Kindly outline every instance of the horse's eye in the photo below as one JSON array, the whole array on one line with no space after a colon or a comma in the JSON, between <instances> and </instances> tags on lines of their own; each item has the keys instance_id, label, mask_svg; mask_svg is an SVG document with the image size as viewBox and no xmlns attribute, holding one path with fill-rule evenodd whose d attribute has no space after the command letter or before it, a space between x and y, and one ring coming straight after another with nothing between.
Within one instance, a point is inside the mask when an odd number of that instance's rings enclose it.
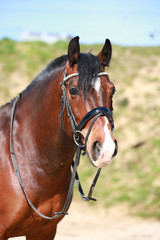
<instances>
[{"instance_id":1,"label":"horse's eye","mask_svg":"<svg viewBox=\"0 0 160 240\"><path fill-rule=\"evenodd\" d=\"M74 95L78 95L79 91L78 92L78 88L74 87L71 87L69 90L70 94Z\"/></svg>"}]
</instances>

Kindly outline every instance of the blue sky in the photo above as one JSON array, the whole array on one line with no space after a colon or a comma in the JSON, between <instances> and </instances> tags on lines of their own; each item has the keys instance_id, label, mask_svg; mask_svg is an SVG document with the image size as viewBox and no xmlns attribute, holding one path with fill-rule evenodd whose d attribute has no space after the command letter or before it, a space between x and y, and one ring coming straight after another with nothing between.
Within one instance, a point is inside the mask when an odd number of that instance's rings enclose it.
<instances>
[{"instance_id":1,"label":"blue sky","mask_svg":"<svg viewBox=\"0 0 160 240\"><path fill-rule=\"evenodd\" d=\"M149 45L160 45L160 0L82 0L15 0L0 0L0 39L4 37L9 37L17 40L21 40L22 34L24 32L38 32L61 33L66 33L72 36L80 36L81 43L103 43L106 38L110 39L112 43L124 45L138 45L142 46Z\"/></svg>"}]
</instances>

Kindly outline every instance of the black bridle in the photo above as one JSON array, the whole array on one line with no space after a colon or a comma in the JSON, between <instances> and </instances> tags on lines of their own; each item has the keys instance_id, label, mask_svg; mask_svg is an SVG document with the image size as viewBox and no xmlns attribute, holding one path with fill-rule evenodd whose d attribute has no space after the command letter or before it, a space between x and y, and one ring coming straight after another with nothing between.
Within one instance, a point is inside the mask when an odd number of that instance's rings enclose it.
<instances>
[{"instance_id":1,"label":"black bridle","mask_svg":"<svg viewBox=\"0 0 160 240\"><path fill-rule=\"evenodd\" d=\"M111 129L113 132L114 128L114 123L111 111L106 107L98 107L93 109L86 114L80 122L78 125L74 115L68 99L65 82L70 79L79 75L78 73L74 73L70 75L66 76L66 69L65 72L63 80L60 84L62 89L62 93L63 93L61 101L62 105L61 106L61 112L60 117L62 117L62 122L63 120L63 115L65 107L66 107L67 112L71 127L72 127L73 134L73 138L77 146L77 148L78 156L76 153L76 157L75 162L72 163L73 170L72 177L75 173L75 177L78 188L81 196L84 201L88 201L92 200L96 201L96 199L92 198L92 196L93 190L98 179L99 175L101 171L101 168L98 169L94 179L89 190L89 192L87 196L84 195L83 190L80 183L79 177L77 171L76 172L74 168L75 168L77 169L79 162L81 151L82 150L83 150L85 155L87 141L92 128L96 120L101 116L106 116L108 119L111 125ZM82 130L91 119L93 119L88 130L86 137L84 135L82 131ZM103 75L108 76L108 72L102 72L97 75L97 77L105 76ZM83 143L82 141L83 138Z\"/></svg>"},{"instance_id":2,"label":"black bridle","mask_svg":"<svg viewBox=\"0 0 160 240\"><path fill-rule=\"evenodd\" d=\"M106 116L109 120L111 125L112 131L114 128L114 124L112 114L108 108L104 107L98 107L93 109L85 115L79 124L77 124L76 120L72 111L68 98L65 84L70 78L78 76L78 73L76 73L66 76L66 70L65 72L63 80L60 85L61 85L62 91L61 112L60 116L63 118L64 109L66 108L70 123L72 128L74 141L77 145L77 149L75 159L72 164L73 170L67 197L63 209L59 212L55 212L54 216L50 217L43 214L37 210L30 200L26 192L25 188L23 184L15 156L13 145L13 133L14 119L16 106L20 96L18 96L14 99L11 112L10 135L10 151L12 163L18 180L24 194L29 205L37 214L43 218L51 220L59 217L63 215L69 214L66 212L69 206L72 196L75 179L81 196L84 201L88 201L92 200L96 201L96 199L92 198L92 193L101 171L101 168L98 169L94 179L92 183L87 196L84 195L83 190L81 186L77 170L79 163L81 152L83 150L85 151L88 138L92 128L96 120L101 116ZM91 119L93 119L91 123L86 137L84 135L81 131ZM103 72L98 74L99 77L105 75L109 74L105 72ZM82 144L82 136L86 140Z\"/></svg>"}]
</instances>

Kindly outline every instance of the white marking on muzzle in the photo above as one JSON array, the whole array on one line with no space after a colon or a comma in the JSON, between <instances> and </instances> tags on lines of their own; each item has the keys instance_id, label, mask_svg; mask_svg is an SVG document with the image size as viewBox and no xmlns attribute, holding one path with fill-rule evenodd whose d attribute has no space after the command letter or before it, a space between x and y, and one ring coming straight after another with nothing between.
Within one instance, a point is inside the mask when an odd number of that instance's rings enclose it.
<instances>
[{"instance_id":1,"label":"white marking on muzzle","mask_svg":"<svg viewBox=\"0 0 160 240\"><path fill-rule=\"evenodd\" d=\"M107 118L105 118L106 123L104 127L105 136L105 140L102 147L102 153L107 152L111 154L111 157L114 153L115 149L116 145L115 147L115 142L113 140L111 136L111 134L108 128L108 126L109 122Z\"/></svg>"},{"instance_id":2,"label":"white marking on muzzle","mask_svg":"<svg viewBox=\"0 0 160 240\"><path fill-rule=\"evenodd\" d=\"M97 160L95 161L92 160L93 164L98 167L103 167L107 165L111 164L112 160L112 157L114 153L116 145L111 136L111 134L108 128L108 125L109 123L107 118L105 118L105 122L106 122L104 127L105 139L102 145L102 148L99 156Z\"/></svg>"}]
</instances>

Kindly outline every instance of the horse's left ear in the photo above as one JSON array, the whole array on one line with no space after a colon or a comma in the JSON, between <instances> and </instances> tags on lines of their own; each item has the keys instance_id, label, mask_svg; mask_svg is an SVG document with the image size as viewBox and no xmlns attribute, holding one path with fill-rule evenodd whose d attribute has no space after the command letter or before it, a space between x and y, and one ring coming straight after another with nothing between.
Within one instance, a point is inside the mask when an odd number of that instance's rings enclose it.
<instances>
[{"instance_id":1,"label":"horse's left ear","mask_svg":"<svg viewBox=\"0 0 160 240\"><path fill-rule=\"evenodd\" d=\"M68 48L68 56L70 67L71 67L75 66L73 65L76 64L79 56L80 50L79 42L79 38L78 36L74 38L70 41Z\"/></svg>"},{"instance_id":2,"label":"horse's left ear","mask_svg":"<svg viewBox=\"0 0 160 240\"><path fill-rule=\"evenodd\" d=\"M100 61L103 66L109 66L110 60L111 60L112 52L112 48L111 43L109 39L106 39L105 43L102 50L98 55L98 57Z\"/></svg>"}]
</instances>

